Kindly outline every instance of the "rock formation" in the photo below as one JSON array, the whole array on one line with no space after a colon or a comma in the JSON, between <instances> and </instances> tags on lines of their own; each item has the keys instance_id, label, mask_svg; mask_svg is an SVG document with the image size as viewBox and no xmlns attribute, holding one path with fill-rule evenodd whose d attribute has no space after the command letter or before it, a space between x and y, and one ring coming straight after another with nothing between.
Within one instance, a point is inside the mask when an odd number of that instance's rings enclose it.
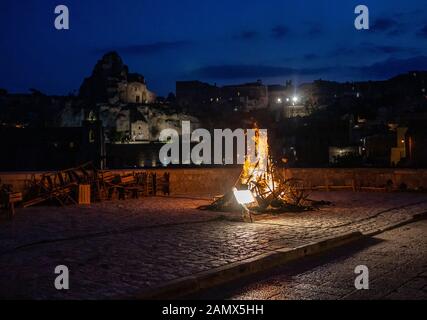
<instances>
[{"instance_id":1,"label":"rock formation","mask_svg":"<svg viewBox=\"0 0 427 320\"><path fill-rule=\"evenodd\" d=\"M147 88L145 79L142 75L135 73L129 73L129 69L123 62L120 56L115 52L109 52L102 57L97 63L91 76L85 79L80 89L80 97L88 101L98 103L103 102L118 103L116 102L143 104L153 103L156 98L154 93L150 92Z\"/></svg>"},{"instance_id":2,"label":"rock formation","mask_svg":"<svg viewBox=\"0 0 427 320\"><path fill-rule=\"evenodd\" d=\"M148 90L143 76L136 73L130 73L128 68L116 52L111 52L104 55L102 59L98 61L91 76L85 79L80 89L79 99L81 104L70 105L64 108L61 115L61 126L68 127L80 126L83 121L101 121L107 136L107 141L114 142L124 141L128 142L149 141L158 141L161 130L168 128L179 131L181 127L181 121L191 121L193 126L198 127L200 123L198 119L176 111L173 105L161 103L156 103L156 96Z\"/></svg>"}]
</instances>

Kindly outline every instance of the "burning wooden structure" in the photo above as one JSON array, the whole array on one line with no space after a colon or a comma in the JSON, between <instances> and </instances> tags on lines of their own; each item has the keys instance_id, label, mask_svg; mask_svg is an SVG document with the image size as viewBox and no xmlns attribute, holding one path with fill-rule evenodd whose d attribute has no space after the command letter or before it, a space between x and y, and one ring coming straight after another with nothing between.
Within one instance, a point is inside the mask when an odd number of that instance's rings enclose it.
<instances>
[{"instance_id":1,"label":"burning wooden structure","mask_svg":"<svg viewBox=\"0 0 427 320\"><path fill-rule=\"evenodd\" d=\"M300 181L296 179L286 179L277 168L270 156L267 132L256 129L254 137L247 137L254 140L253 148L256 150L247 150L247 154L243 169L235 185L231 187L229 192L215 200L211 205L202 207L200 209L211 210L226 211L244 208L245 215L252 221L252 214L277 211L294 210L305 210L304 204L308 196Z\"/></svg>"}]
</instances>

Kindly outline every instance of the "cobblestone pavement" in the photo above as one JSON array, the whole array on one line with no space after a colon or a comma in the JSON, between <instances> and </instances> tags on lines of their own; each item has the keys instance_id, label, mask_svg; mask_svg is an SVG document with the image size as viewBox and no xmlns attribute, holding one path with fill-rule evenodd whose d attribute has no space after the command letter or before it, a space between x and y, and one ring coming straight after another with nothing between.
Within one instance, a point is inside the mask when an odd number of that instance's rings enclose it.
<instances>
[{"instance_id":1,"label":"cobblestone pavement","mask_svg":"<svg viewBox=\"0 0 427 320\"><path fill-rule=\"evenodd\" d=\"M329 254L316 257L307 258L280 268L260 277L247 280L245 282L235 283L227 288L218 288L208 293L202 294L198 298L221 298L241 300L249 299L292 300L298 299L323 300L338 299L365 300L371 299L416 300L427 300L427 221L421 221L386 232L375 237L335 251ZM356 290L354 284L356 276L354 270L357 265L366 265L369 269L370 290Z\"/></svg>"},{"instance_id":2,"label":"cobblestone pavement","mask_svg":"<svg viewBox=\"0 0 427 320\"><path fill-rule=\"evenodd\" d=\"M209 203L203 199L173 198L148 198L137 200L98 203L88 207L73 207L63 208L41 207L18 210L16 218L13 222L0 221L0 298L67 299L91 299L128 297L159 286L173 280L253 257L281 247L294 247L328 237L356 230L371 231L408 218L412 215L427 211L427 198L425 194L398 193L394 194L337 192L319 193L312 194L312 198L332 201L333 205L312 212L258 217L256 223L248 224L240 221L240 214L199 211L196 207ZM70 270L70 291L57 291L54 287L56 265L66 265Z\"/></svg>"}]
</instances>

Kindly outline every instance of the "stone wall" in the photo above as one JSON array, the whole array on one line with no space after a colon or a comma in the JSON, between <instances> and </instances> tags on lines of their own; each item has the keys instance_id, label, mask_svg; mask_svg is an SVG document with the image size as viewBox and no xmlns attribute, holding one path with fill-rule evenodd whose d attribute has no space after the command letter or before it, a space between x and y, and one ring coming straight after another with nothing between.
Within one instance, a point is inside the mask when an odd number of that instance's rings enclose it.
<instances>
[{"instance_id":1,"label":"stone wall","mask_svg":"<svg viewBox=\"0 0 427 320\"><path fill-rule=\"evenodd\" d=\"M341 187L341 186L360 188L383 188L390 184L392 189L400 189L406 187L411 190L417 190L424 189L427 191L427 169L369 169L365 168L347 169L338 169L334 168L326 169L306 169L294 168L285 170L287 178L297 178L304 181L304 185L309 187L328 186L332 186Z\"/></svg>"},{"instance_id":2,"label":"stone wall","mask_svg":"<svg viewBox=\"0 0 427 320\"><path fill-rule=\"evenodd\" d=\"M392 189L398 189L405 184L409 190L427 190L427 170L393 169L309 169L289 169L283 170L283 174L288 178L297 178L302 180L305 186L314 188L319 187L334 189L334 187L346 187L350 189L368 188L384 188L390 181L392 184ZM158 169L148 170L162 174L169 171L170 175L171 190L172 194L193 195L216 195L223 194L231 188L240 175L241 167L228 167L224 168L204 168L172 169ZM34 176L39 177L41 173L29 172L23 173L0 173L1 182L5 184L12 184L17 192L24 189L25 185L25 181L30 179ZM115 170L114 172L121 173L136 172L142 170Z\"/></svg>"}]
</instances>

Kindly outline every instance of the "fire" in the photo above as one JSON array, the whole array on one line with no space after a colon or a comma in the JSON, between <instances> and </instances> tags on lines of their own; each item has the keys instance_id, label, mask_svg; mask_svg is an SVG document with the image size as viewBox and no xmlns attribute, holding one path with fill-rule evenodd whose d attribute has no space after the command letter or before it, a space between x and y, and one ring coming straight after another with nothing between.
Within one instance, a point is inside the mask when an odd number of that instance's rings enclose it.
<instances>
[{"instance_id":1,"label":"fire","mask_svg":"<svg viewBox=\"0 0 427 320\"><path fill-rule=\"evenodd\" d=\"M272 161L269 154L269 150L268 135L266 130L260 130L256 128L254 131L255 133L253 137L248 137L248 139L252 139L253 143L248 143L248 147L247 154L240 179L241 185L246 186L252 193L255 199L259 202L270 197L274 194L275 188L278 182L274 180L274 175Z\"/></svg>"},{"instance_id":2,"label":"fire","mask_svg":"<svg viewBox=\"0 0 427 320\"><path fill-rule=\"evenodd\" d=\"M303 187L298 185L298 180L292 178L287 180L276 167L270 155L269 144L267 130L254 129L247 132L247 150L242 172L237 182L230 191L223 196L216 199L211 205L202 207L206 210L227 210L236 208L236 204L243 209L243 215L244 219L253 222L252 214L267 212L270 210L282 210L287 207L301 207L307 197Z\"/></svg>"},{"instance_id":3,"label":"fire","mask_svg":"<svg viewBox=\"0 0 427 320\"><path fill-rule=\"evenodd\" d=\"M259 128L254 130L255 133L253 137L248 136L248 139L252 139L253 143L248 143L248 150L244 165L242 179L242 184L248 184L248 182L257 180L266 174L269 156L268 136L266 131L260 132Z\"/></svg>"}]
</instances>

